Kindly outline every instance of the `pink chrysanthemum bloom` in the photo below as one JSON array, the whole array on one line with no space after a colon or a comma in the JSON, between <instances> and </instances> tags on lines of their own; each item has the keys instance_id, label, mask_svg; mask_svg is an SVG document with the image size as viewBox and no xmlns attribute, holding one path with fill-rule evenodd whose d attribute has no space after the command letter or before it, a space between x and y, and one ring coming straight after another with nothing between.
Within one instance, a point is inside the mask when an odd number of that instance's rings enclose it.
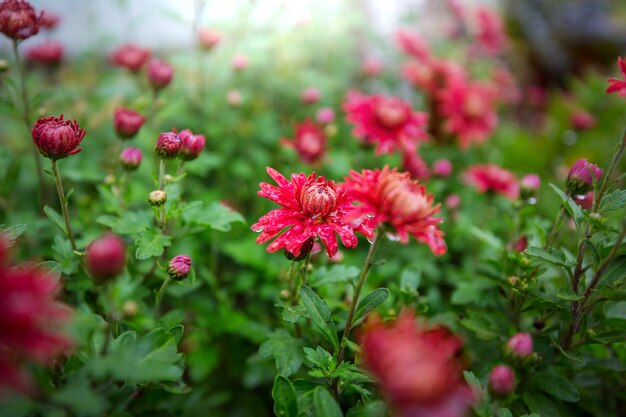
<instances>
[{"instance_id":1,"label":"pink chrysanthemum bloom","mask_svg":"<svg viewBox=\"0 0 626 417\"><path fill-rule=\"evenodd\" d=\"M424 91L432 95L437 94L442 90L445 90L451 84L455 82L461 82L465 80L466 76L465 70L454 61L446 59L433 58L426 60L411 60L403 66L403 75L406 80L416 88Z\"/></svg>"},{"instance_id":2,"label":"pink chrysanthemum bloom","mask_svg":"<svg viewBox=\"0 0 626 417\"><path fill-rule=\"evenodd\" d=\"M431 54L430 46L428 44L420 35L407 29L401 29L396 33L395 40L397 45L403 52L419 60L424 60L429 58Z\"/></svg>"},{"instance_id":3,"label":"pink chrysanthemum bloom","mask_svg":"<svg viewBox=\"0 0 626 417\"><path fill-rule=\"evenodd\" d=\"M282 206L261 217L251 228L254 231L261 232L256 241L261 244L277 236L283 229L288 228L283 234L279 236L268 246L267 251L272 253L284 248L291 256L298 257L305 246L310 250L314 239L318 236L326 247L327 254L330 258L337 252L338 244L335 233L337 233L346 247L355 248L358 242L355 232L363 233L368 238L373 238L373 230L363 224L355 225L348 221L346 216L354 210L350 196L333 182L313 173L307 177L304 173L293 174L290 181L273 168L268 167L267 172L277 183L279 187L266 183L261 183L258 195L269 199Z\"/></svg>"},{"instance_id":4,"label":"pink chrysanthemum bloom","mask_svg":"<svg viewBox=\"0 0 626 417\"><path fill-rule=\"evenodd\" d=\"M309 164L313 164L322 159L325 153L327 139L326 135L322 129L309 119L306 119L303 123L297 124L295 132L295 137L293 140L289 139L282 139L281 143L289 147L293 147L297 152L302 161Z\"/></svg>"},{"instance_id":5,"label":"pink chrysanthemum bloom","mask_svg":"<svg viewBox=\"0 0 626 417\"><path fill-rule=\"evenodd\" d=\"M55 357L71 347L71 340L61 330L71 316L71 310L63 304L55 300L60 288L55 277L47 271L26 263L11 268L8 264L6 249L0 249L0 394L6 389L13 390L24 390L28 388L28 377L23 368L26 363L35 362L44 365L50 365ZM6 243L0 237L0 247L6 248Z\"/></svg>"},{"instance_id":6,"label":"pink chrysanthemum bloom","mask_svg":"<svg viewBox=\"0 0 626 417\"><path fill-rule=\"evenodd\" d=\"M361 71L364 76L371 77L376 77L381 74L383 70L383 66L382 62L374 58L365 58L361 64Z\"/></svg>"},{"instance_id":7,"label":"pink chrysanthemum bloom","mask_svg":"<svg viewBox=\"0 0 626 417\"><path fill-rule=\"evenodd\" d=\"M440 210L440 205L433 205L434 196L426 193L425 186L412 179L408 173L401 173L386 166L381 170L364 170L360 173L351 170L350 176L345 178L344 188L359 204L350 216L358 221L364 222L373 228L383 224L389 225L402 243L408 243L408 235L413 235L417 240L428 245L435 255L443 255L446 251L446 246L443 238L444 234L438 226L444 219L434 217Z\"/></svg>"},{"instance_id":8,"label":"pink chrysanthemum bloom","mask_svg":"<svg viewBox=\"0 0 626 417\"><path fill-rule=\"evenodd\" d=\"M484 7L479 7L476 12L476 40L483 50L489 55L498 55L503 51L507 43L507 38L502 19L500 15L495 12Z\"/></svg>"},{"instance_id":9,"label":"pink chrysanthemum bloom","mask_svg":"<svg viewBox=\"0 0 626 417\"><path fill-rule=\"evenodd\" d=\"M515 199L519 197L519 184L514 174L494 164L489 164L485 165L474 165L467 169L463 175L463 179L467 184L475 187L480 193L491 192L502 195L510 199Z\"/></svg>"},{"instance_id":10,"label":"pink chrysanthemum bloom","mask_svg":"<svg viewBox=\"0 0 626 417\"><path fill-rule=\"evenodd\" d=\"M351 93L342 107L347 114L347 120L354 125L353 134L361 138L367 143L376 144L376 154L388 154L397 149L401 150L410 147L414 147L417 142L429 140L425 130L427 125L428 114L414 111L408 103L396 97L376 95L368 96L357 93Z\"/></svg>"},{"instance_id":11,"label":"pink chrysanthemum bloom","mask_svg":"<svg viewBox=\"0 0 626 417\"><path fill-rule=\"evenodd\" d=\"M26 59L31 62L49 67L55 67L59 65L64 56L64 48L62 44L58 42L49 41L41 44L31 46L25 50Z\"/></svg>"},{"instance_id":12,"label":"pink chrysanthemum bloom","mask_svg":"<svg viewBox=\"0 0 626 417\"><path fill-rule=\"evenodd\" d=\"M151 52L149 49L143 48L133 44L126 44L119 47L111 53L109 57L111 62L114 66L126 68L132 72L138 72L147 62L151 56Z\"/></svg>"},{"instance_id":13,"label":"pink chrysanthemum bloom","mask_svg":"<svg viewBox=\"0 0 626 417\"><path fill-rule=\"evenodd\" d=\"M614 78L609 79L608 81L610 85L606 88L606 93L612 93L617 92L621 97L626 97L626 60L618 56L618 65L620 69L621 74L624 79L625 80L621 80Z\"/></svg>"},{"instance_id":14,"label":"pink chrysanthemum bloom","mask_svg":"<svg viewBox=\"0 0 626 417\"><path fill-rule=\"evenodd\" d=\"M460 354L464 344L461 339L442 326L430 328L416 321L413 313L405 312L393 323L389 324L380 323L376 318L370 319L360 340L364 365L373 373L393 411L392 415L399 417L462 417L468 415L472 403L475 399L475 395L464 379L463 374L464 364Z\"/></svg>"},{"instance_id":15,"label":"pink chrysanthemum bloom","mask_svg":"<svg viewBox=\"0 0 626 417\"><path fill-rule=\"evenodd\" d=\"M413 149L409 149L402 152L402 169L410 174L412 178L419 179L428 179L431 175L431 171L427 164L419 154Z\"/></svg>"},{"instance_id":16,"label":"pink chrysanthemum bloom","mask_svg":"<svg viewBox=\"0 0 626 417\"><path fill-rule=\"evenodd\" d=\"M496 127L498 118L494 109L497 93L491 85L478 82L468 82L457 79L439 95L439 112L445 119L443 126L445 132L458 136L460 148L465 150L475 143L482 143L488 138Z\"/></svg>"}]
</instances>

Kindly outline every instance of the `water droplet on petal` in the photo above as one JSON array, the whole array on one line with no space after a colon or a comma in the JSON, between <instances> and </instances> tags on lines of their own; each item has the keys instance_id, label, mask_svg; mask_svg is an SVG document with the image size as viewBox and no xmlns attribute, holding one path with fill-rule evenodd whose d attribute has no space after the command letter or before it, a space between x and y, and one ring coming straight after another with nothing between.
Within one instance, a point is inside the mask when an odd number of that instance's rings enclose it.
<instances>
[{"instance_id":1,"label":"water droplet on petal","mask_svg":"<svg viewBox=\"0 0 626 417\"><path fill-rule=\"evenodd\" d=\"M386 236L388 240L393 241L400 241L400 236L399 236L396 234L390 233L386 233Z\"/></svg>"},{"instance_id":2,"label":"water droplet on petal","mask_svg":"<svg viewBox=\"0 0 626 417\"><path fill-rule=\"evenodd\" d=\"M263 232L264 229L261 227L252 227L252 231L257 232Z\"/></svg>"}]
</instances>

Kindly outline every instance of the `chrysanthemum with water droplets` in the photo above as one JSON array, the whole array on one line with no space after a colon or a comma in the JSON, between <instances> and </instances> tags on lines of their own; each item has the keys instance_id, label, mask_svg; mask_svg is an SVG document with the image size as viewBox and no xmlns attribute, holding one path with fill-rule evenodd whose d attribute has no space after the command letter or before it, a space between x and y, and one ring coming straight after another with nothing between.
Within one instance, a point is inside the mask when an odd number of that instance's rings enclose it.
<instances>
[{"instance_id":1,"label":"chrysanthemum with water droplets","mask_svg":"<svg viewBox=\"0 0 626 417\"><path fill-rule=\"evenodd\" d=\"M273 241L267 248L268 252L274 252L284 248L293 257L299 257L304 247L310 247L310 243L318 237L325 245L328 256L332 257L337 252L338 242L335 234L338 234L345 247L355 248L358 242L355 232L359 232L371 239L373 235L373 230L364 224L354 225L346 218L355 208L349 195L332 181L313 173L307 176L303 173L293 174L290 181L273 168L268 167L267 172L278 185L278 187L267 183L261 183L258 195L269 199L282 206L261 217L251 228L260 233L256 241L261 244L270 240L280 234L284 229L288 229Z\"/></svg>"}]
</instances>

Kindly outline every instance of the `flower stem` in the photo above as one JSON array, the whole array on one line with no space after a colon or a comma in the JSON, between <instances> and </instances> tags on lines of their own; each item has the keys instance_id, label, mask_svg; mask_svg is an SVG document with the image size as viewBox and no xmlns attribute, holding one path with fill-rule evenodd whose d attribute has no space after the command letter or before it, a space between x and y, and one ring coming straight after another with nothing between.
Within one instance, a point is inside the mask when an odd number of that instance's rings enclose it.
<instances>
[{"instance_id":1,"label":"flower stem","mask_svg":"<svg viewBox=\"0 0 626 417\"><path fill-rule=\"evenodd\" d=\"M62 211L62 213L66 228L67 236L70 241L73 250L77 252L77 248L71 227L70 219L68 209L68 205L65 193L63 187L60 172L58 166L57 160L51 160L52 170Z\"/></svg>"},{"instance_id":2,"label":"flower stem","mask_svg":"<svg viewBox=\"0 0 626 417\"><path fill-rule=\"evenodd\" d=\"M162 285L156 294L155 304L154 309L154 319L158 318L159 314L160 306L165 293L165 291L167 287L171 281L170 277L168 276L164 281Z\"/></svg>"},{"instance_id":3,"label":"flower stem","mask_svg":"<svg viewBox=\"0 0 626 417\"><path fill-rule=\"evenodd\" d=\"M382 228L378 228L375 232L374 240L370 246L369 250L361 270L359 278L357 283L344 330L340 343L340 351L338 356L337 363L340 364L345 354L346 342L350 334L351 329L353 325L354 316L361 292L368 274L373 264L373 260L381 240Z\"/></svg>"},{"instance_id":4,"label":"flower stem","mask_svg":"<svg viewBox=\"0 0 626 417\"><path fill-rule=\"evenodd\" d=\"M13 53L18 72L19 81L22 101L22 118L27 131L28 131L32 128L30 120L30 109L26 84L25 79L25 72L19 56L18 41L13 39ZM41 160L38 150L33 143L32 150L35 162L36 170L39 186L39 191L40 205L42 208L45 204L45 185Z\"/></svg>"}]
</instances>

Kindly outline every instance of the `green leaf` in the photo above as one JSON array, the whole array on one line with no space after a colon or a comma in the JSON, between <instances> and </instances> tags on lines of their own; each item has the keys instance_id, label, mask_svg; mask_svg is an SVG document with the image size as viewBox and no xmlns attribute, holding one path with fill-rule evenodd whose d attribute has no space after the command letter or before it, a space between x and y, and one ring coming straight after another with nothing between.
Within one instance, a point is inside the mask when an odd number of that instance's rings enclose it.
<instances>
[{"instance_id":1,"label":"green leaf","mask_svg":"<svg viewBox=\"0 0 626 417\"><path fill-rule=\"evenodd\" d=\"M19 224L4 228L0 229L0 235L5 239L3 240L8 241L9 245L12 245L15 240L25 232L27 225L25 224Z\"/></svg>"},{"instance_id":2,"label":"green leaf","mask_svg":"<svg viewBox=\"0 0 626 417\"><path fill-rule=\"evenodd\" d=\"M231 230L231 224L236 222L245 223L245 221L241 214L230 208L218 202L213 202L207 207L195 206L185 211L182 216L186 222L207 226L219 231L226 232Z\"/></svg>"},{"instance_id":3,"label":"green leaf","mask_svg":"<svg viewBox=\"0 0 626 417\"><path fill-rule=\"evenodd\" d=\"M524 401L532 412L536 412L542 417L560 417L558 410L554 403L547 397L543 394L532 391L526 391L523 396Z\"/></svg>"},{"instance_id":4,"label":"green leaf","mask_svg":"<svg viewBox=\"0 0 626 417\"><path fill-rule=\"evenodd\" d=\"M377 400L379 401L374 401L358 406L351 408L346 415L346 417L388 417L388 412L387 407L383 401Z\"/></svg>"},{"instance_id":5,"label":"green leaf","mask_svg":"<svg viewBox=\"0 0 626 417\"><path fill-rule=\"evenodd\" d=\"M537 247L531 247L525 250L525 254L531 257L540 259L555 265L565 267L571 267L573 263L567 260L564 253L558 250L551 248L549 252L541 248Z\"/></svg>"},{"instance_id":6,"label":"green leaf","mask_svg":"<svg viewBox=\"0 0 626 417\"><path fill-rule=\"evenodd\" d=\"M511 411L507 408L501 408L499 411L499 416L502 417L513 417L513 415Z\"/></svg>"},{"instance_id":7,"label":"green leaf","mask_svg":"<svg viewBox=\"0 0 626 417\"><path fill-rule=\"evenodd\" d=\"M317 387L314 391L314 415L322 417L343 417L343 414L339 406L331 394L328 390L322 387Z\"/></svg>"},{"instance_id":8,"label":"green leaf","mask_svg":"<svg viewBox=\"0 0 626 417\"><path fill-rule=\"evenodd\" d=\"M74 412L75 415L84 416L98 416L102 414L107 404L104 398L91 388L89 382L85 380L74 380L51 395L54 402L65 406Z\"/></svg>"},{"instance_id":9,"label":"green leaf","mask_svg":"<svg viewBox=\"0 0 626 417\"><path fill-rule=\"evenodd\" d=\"M576 402L580 400L580 395L576 387L565 378L557 374L544 372L544 373L537 374L533 377L532 382L533 385L542 391L560 400L570 402Z\"/></svg>"},{"instance_id":10,"label":"green leaf","mask_svg":"<svg viewBox=\"0 0 626 417\"><path fill-rule=\"evenodd\" d=\"M330 267L323 267L316 269L310 278L310 285L313 287L319 287L328 284L342 283L347 282L358 276L360 269L354 266L338 265L334 265Z\"/></svg>"},{"instance_id":11,"label":"green leaf","mask_svg":"<svg viewBox=\"0 0 626 417\"><path fill-rule=\"evenodd\" d=\"M336 367L336 363L332 355L327 351L318 345L315 350L311 348L305 347L303 350L305 354L307 360L313 365L325 371L332 371Z\"/></svg>"},{"instance_id":12,"label":"green leaf","mask_svg":"<svg viewBox=\"0 0 626 417\"><path fill-rule=\"evenodd\" d=\"M262 343L259 349L259 356L266 359L274 357L275 362L278 373L288 377L297 372L300 368L304 359L301 341L293 337L285 329L279 329L268 336L268 340Z\"/></svg>"},{"instance_id":13,"label":"green leaf","mask_svg":"<svg viewBox=\"0 0 626 417\"><path fill-rule=\"evenodd\" d=\"M330 310L326 303L310 288L303 285L300 290L301 299L306 309L308 314L312 321L320 331L331 344L336 353L339 349L339 344L335 326L331 316Z\"/></svg>"},{"instance_id":14,"label":"green leaf","mask_svg":"<svg viewBox=\"0 0 626 417\"><path fill-rule=\"evenodd\" d=\"M405 292L412 294L416 293L421 281L421 272L415 269L411 268L406 268L402 273L400 279L400 289Z\"/></svg>"},{"instance_id":15,"label":"green leaf","mask_svg":"<svg viewBox=\"0 0 626 417\"><path fill-rule=\"evenodd\" d=\"M45 214L60 231L62 231L65 236L67 236L67 233L64 221L62 217L52 208L46 205L43 209Z\"/></svg>"},{"instance_id":16,"label":"green leaf","mask_svg":"<svg viewBox=\"0 0 626 417\"><path fill-rule=\"evenodd\" d=\"M602 200L601 211L608 211L617 210L623 208L626 204L626 190L615 190L605 196Z\"/></svg>"},{"instance_id":17,"label":"green leaf","mask_svg":"<svg viewBox=\"0 0 626 417\"><path fill-rule=\"evenodd\" d=\"M386 288L378 288L369 294L360 301L357 306L352 327L358 322L358 320L364 317L371 311L387 300L389 296L389 290Z\"/></svg>"},{"instance_id":18,"label":"green leaf","mask_svg":"<svg viewBox=\"0 0 626 417\"><path fill-rule=\"evenodd\" d=\"M291 381L284 376L280 374L276 376L272 390L272 397L274 400L274 412L277 417L298 417L298 407L295 389Z\"/></svg>"},{"instance_id":19,"label":"green leaf","mask_svg":"<svg viewBox=\"0 0 626 417\"><path fill-rule=\"evenodd\" d=\"M111 228L113 232L123 235L131 235L140 233L147 229L150 225L152 220L152 214L148 211L139 211L137 212L127 211L122 214L122 216L106 215L99 216L96 221L99 223Z\"/></svg>"},{"instance_id":20,"label":"green leaf","mask_svg":"<svg viewBox=\"0 0 626 417\"><path fill-rule=\"evenodd\" d=\"M135 243L137 244L136 255L137 260L143 260L162 255L164 251L164 248L171 245L171 241L169 236L163 234L157 230L148 230L148 231L141 233Z\"/></svg>"},{"instance_id":21,"label":"green leaf","mask_svg":"<svg viewBox=\"0 0 626 417\"><path fill-rule=\"evenodd\" d=\"M574 201L571 197L569 197L561 190L553 184L549 184L551 188L555 191L560 198L565 208L574 221L577 229L580 233L581 222L584 220L585 216L583 211L581 207L577 204Z\"/></svg>"},{"instance_id":22,"label":"green leaf","mask_svg":"<svg viewBox=\"0 0 626 417\"><path fill-rule=\"evenodd\" d=\"M602 277L598 286L598 288L621 281L622 279L626 278L626 255L622 255L612 260L609 264Z\"/></svg>"},{"instance_id":23,"label":"green leaf","mask_svg":"<svg viewBox=\"0 0 626 417\"><path fill-rule=\"evenodd\" d=\"M564 300L569 301L577 301L582 299L585 298L581 295L576 294L571 288L567 287L562 287L557 290L557 297Z\"/></svg>"}]
</instances>

